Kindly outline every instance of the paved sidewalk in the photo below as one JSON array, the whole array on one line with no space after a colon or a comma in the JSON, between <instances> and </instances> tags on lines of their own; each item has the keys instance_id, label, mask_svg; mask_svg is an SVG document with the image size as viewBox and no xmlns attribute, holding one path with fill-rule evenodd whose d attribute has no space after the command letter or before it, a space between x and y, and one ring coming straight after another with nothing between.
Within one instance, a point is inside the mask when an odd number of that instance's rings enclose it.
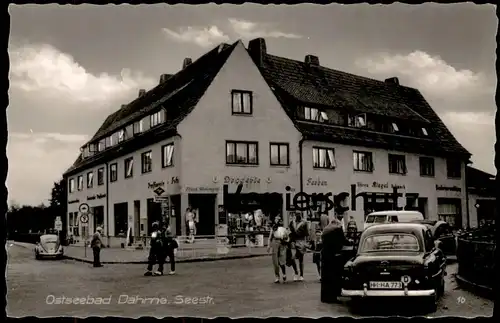
<instances>
[{"instance_id":1,"label":"paved sidewalk","mask_svg":"<svg viewBox=\"0 0 500 323\"><path fill-rule=\"evenodd\" d=\"M227 253L221 253L215 248L204 248L178 249L176 255L176 262L193 262L248 258L269 255L266 247L255 247L251 248L245 247L239 248L228 248ZM149 249L138 250L134 249L108 248L103 248L101 251L101 262L104 264L146 264L149 251ZM88 263L92 263L93 259L92 249L79 246L67 246L63 249L65 258ZM12 243L26 248L33 249L34 245L29 243L17 242L11 241L7 243Z\"/></svg>"}]
</instances>

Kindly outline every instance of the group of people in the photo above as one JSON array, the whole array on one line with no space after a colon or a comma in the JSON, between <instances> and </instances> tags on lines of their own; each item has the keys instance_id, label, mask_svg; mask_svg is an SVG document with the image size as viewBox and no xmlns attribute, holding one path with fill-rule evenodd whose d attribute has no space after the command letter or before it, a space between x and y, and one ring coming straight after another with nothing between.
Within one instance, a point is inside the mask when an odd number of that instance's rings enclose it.
<instances>
[{"instance_id":1,"label":"group of people","mask_svg":"<svg viewBox=\"0 0 500 323\"><path fill-rule=\"evenodd\" d=\"M286 267L292 267L294 274L293 281L302 281L304 273L304 256L307 251L307 243L306 241L309 234L308 222L299 215L295 216L290 223L288 229L284 227L282 218L278 214L275 218L269 237L268 251L272 253L272 258L275 276L275 283L280 283L280 277L285 283L287 279L286 274ZM281 269L281 277L280 276Z\"/></svg>"},{"instance_id":2,"label":"group of people","mask_svg":"<svg viewBox=\"0 0 500 323\"><path fill-rule=\"evenodd\" d=\"M167 257L169 258L170 264L170 270L169 274L171 275L175 274L175 251L178 247L178 243L171 234L170 230L165 224L161 228L158 222L152 223L151 245L148 258L148 264L145 276L150 276L155 275L159 276L163 275L164 267ZM91 247L93 251L93 267L102 267L100 259L100 252L103 246L102 237L102 228L98 227L91 240ZM158 267L157 271L153 272L153 266L158 263Z\"/></svg>"},{"instance_id":3,"label":"group of people","mask_svg":"<svg viewBox=\"0 0 500 323\"><path fill-rule=\"evenodd\" d=\"M313 250L313 258L321 284L321 299L325 302L336 302L341 290L341 283L342 271L346 260L346 255L343 251L344 246L353 244L353 240L350 236L354 236L357 229L354 219L350 218L347 228L347 238L341 220L336 217L329 219L327 215L321 215L319 226L313 239L307 239L309 235L308 222L297 214L291 221L288 229L284 227L282 217L276 216L269 237L268 251L272 252L272 258L276 283L280 283L280 279L285 283L287 279L286 267L292 267L294 274L294 281L302 281L304 272L304 256L308 249Z\"/></svg>"},{"instance_id":4,"label":"group of people","mask_svg":"<svg viewBox=\"0 0 500 323\"><path fill-rule=\"evenodd\" d=\"M170 270L169 275L175 274L175 251L178 247L178 244L172 235L170 229L166 225L162 225L161 230L158 222L154 222L152 225L151 244L149 253L147 270L144 275L147 276L153 276L151 275L159 276L163 275L164 264L168 256L170 263ZM153 272L153 266L158 263L158 267L157 271Z\"/></svg>"}]
</instances>

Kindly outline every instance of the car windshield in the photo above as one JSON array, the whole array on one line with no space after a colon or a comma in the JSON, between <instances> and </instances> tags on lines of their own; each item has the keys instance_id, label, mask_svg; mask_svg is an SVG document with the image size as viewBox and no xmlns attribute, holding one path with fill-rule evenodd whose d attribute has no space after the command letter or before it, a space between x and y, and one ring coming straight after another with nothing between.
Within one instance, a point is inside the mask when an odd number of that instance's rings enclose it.
<instances>
[{"instance_id":1,"label":"car windshield","mask_svg":"<svg viewBox=\"0 0 500 323\"><path fill-rule=\"evenodd\" d=\"M377 234L371 235L365 238L360 249L360 252L390 251L419 251L419 244L417 239L414 235L410 234L394 233L386 233L384 234Z\"/></svg>"},{"instance_id":2,"label":"car windshield","mask_svg":"<svg viewBox=\"0 0 500 323\"><path fill-rule=\"evenodd\" d=\"M369 215L367 218L366 222L369 223L384 223L386 220L387 216L385 215Z\"/></svg>"},{"instance_id":3,"label":"car windshield","mask_svg":"<svg viewBox=\"0 0 500 323\"><path fill-rule=\"evenodd\" d=\"M49 243L57 243L58 241L58 240L57 236L53 235L45 235L40 237L40 242L44 244Z\"/></svg>"}]
</instances>

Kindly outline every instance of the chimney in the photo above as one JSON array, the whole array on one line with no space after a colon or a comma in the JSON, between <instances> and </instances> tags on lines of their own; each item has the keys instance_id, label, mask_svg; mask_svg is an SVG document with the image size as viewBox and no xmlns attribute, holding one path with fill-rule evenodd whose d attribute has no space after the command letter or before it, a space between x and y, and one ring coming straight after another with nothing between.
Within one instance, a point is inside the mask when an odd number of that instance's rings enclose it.
<instances>
[{"instance_id":1,"label":"chimney","mask_svg":"<svg viewBox=\"0 0 500 323\"><path fill-rule=\"evenodd\" d=\"M185 58L183 62L183 65L182 69L184 69L189 65L192 63L192 59L190 58Z\"/></svg>"},{"instance_id":2,"label":"chimney","mask_svg":"<svg viewBox=\"0 0 500 323\"><path fill-rule=\"evenodd\" d=\"M399 85L400 83L399 84L399 79L396 77L393 77L385 79L385 83L390 84Z\"/></svg>"},{"instance_id":3,"label":"chimney","mask_svg":"<svg viewBox=\"0 0 500 323\"><path fill-rule=\"evenodd\" d=\"M160 77L160 84L164 83L174 75L168 74L162 74Z\"/></svg>"},{"instance_id":4,"label":"chimney","mask_svg":"<svg viewBox=\"0 0 500 323\"><path fill-rule=\"evenodd\" d=\"M255 63L259 66L263 66L263 59L266 54L267 54L267 50L266 43L264 38L255 38L257 39L250 40L248 46L248 50Z\"/></svg>"},{"instance_id":5,"label":"chimney","mask_svg":"<svg viewBox=\"0 0 500 323\"><path fill-rule=\"evenodd\" d=\"M318 66L320 65L318 57L313 55L306 55L305 58L305 63L312 66Z\"/></svg>"},{"instance_id":6,"label":"chimney","mask_svg":"<svg viewBox=\"0 0 500 323\"><path fill-rule=\"evenodd\" d=\"M146 94L146 90L144 89L140 89L139 92L138 97L142 97Z\"/></svg>"}]
</instances>

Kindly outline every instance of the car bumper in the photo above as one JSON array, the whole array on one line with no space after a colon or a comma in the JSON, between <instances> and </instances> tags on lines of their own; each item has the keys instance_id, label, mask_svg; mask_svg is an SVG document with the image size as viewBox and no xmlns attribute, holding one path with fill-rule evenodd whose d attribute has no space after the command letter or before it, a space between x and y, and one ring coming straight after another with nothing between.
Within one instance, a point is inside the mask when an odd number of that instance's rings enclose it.
<instances>
[{"instance_id":1,"label":"car bumper","mask_svg":"<svg viewBox=\"0 0 500 323\"><path fill-rule=\"evenodd\" d=\"M38 253L38 257L41 258L51 259L54 258L59 258L63 256L63 253Z\"/></svg>"},{"instance_id":2,"label":"car bumper","mask_svg":"<svg viewBox=\"0 0 500 323\"><path fill-rule=\"evenodd\" d=\"M435 296L435 290L431 289L432 290L406 290L408 289L402 290L370 290L366 289L362 290L350 290L342 289L341 296L346 297L418 297Z\"/></svg>"}]
</instances>

